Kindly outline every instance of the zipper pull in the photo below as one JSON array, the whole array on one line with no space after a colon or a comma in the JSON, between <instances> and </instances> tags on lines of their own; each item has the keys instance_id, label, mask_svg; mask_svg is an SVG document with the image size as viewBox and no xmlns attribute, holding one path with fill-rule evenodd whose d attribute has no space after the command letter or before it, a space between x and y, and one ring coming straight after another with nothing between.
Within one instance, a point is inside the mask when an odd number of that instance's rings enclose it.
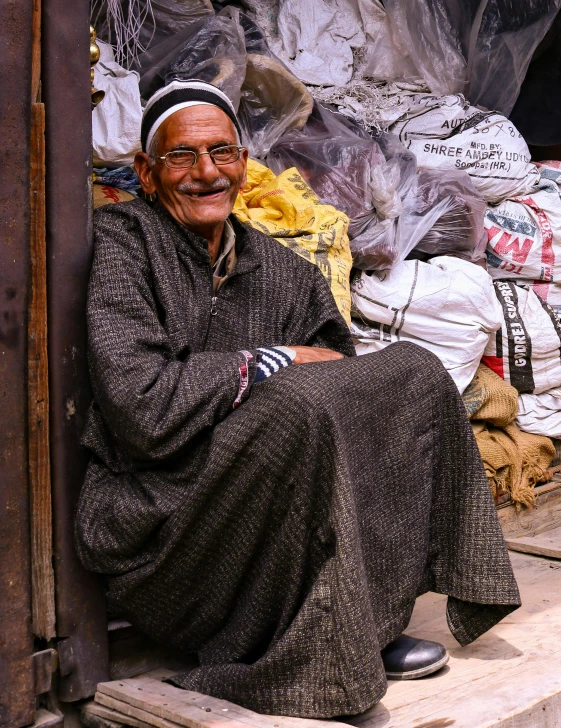
<instances>
[{"instance_id":1,"label":"zipper pull","mask_svg":"<svg viewBox=\"0 0 561 728\"><path fill-rule=\"evenodd\" d=\"M217 314L217 297L213 296L211 300L211 308L210 312L211 316L216 316Z\"/></svg>"}]
</instances>

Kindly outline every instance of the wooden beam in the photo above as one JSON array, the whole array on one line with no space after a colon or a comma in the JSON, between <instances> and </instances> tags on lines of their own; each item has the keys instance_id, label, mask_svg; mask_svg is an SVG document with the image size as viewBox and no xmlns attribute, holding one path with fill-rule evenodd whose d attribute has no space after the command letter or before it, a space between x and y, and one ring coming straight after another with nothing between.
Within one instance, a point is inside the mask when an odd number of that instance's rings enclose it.
<instances>
[{"instance_id":1,"label":"wooden beam","mask_svg":"<svg viewBox=\"0 0 561 728\"><path fill-rule=\"evenodd\" d=\"M32 103L31 108L30 192L30 219L31 292L28 316L28 414L32 579L32 628L35 636L47 639L55 638L55 598L52 539L52 516L49 437L49 405L47 339L46 245L45 214L45 112L43 103Z\"/></svg>"},{"instance_id":2,"label":"wooden beam","mask_svg":"<svg viewBox=\"0 0 561 728\"><path fill-rule=\"evenodd\" d=\"M561 482L553 481L544 485L535 487L536 499L536 504L534 508L517 510L515 506L511 504L498 508L498 516L505 538L516 538L526 536L532 536L555 527L561 525Z\"/></svg>"}]
</instances>

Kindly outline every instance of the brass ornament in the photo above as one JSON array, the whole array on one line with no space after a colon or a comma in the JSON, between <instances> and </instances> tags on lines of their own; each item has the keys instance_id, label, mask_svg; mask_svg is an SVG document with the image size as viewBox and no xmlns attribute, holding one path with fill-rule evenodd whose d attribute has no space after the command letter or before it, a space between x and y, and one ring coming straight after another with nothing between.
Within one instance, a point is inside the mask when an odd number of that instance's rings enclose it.
<instances>
[{"instance_id":1,"label":"brass ornament","mask_svg":"<svg viewBox=\"0 0 561 728\"><path fill-rule=\"evenodd\" d=\"M90 24L90 56L91 72L90 76L92 85L91 92L91 98L92 110L101 102L105 95L105 91L98 89L93 86L94 74L94 70L93 66L100 60L100 49L96 42L96 33L94 28Z\"/></svg>"}]
</instances>

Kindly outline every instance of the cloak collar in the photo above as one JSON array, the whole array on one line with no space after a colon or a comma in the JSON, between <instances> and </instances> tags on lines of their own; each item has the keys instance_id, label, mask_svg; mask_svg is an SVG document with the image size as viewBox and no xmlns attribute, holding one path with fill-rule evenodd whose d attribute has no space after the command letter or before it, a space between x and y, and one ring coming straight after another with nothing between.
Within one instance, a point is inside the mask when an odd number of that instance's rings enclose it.
<instances>
[{"instance_id":1,"label":"cloak collar","mask_svg":"<svg viewBox=\"0 0 561 728\"><path fill-rule=\"evenodd\" d=\"M197 235L176 220L160 202L156 201L153 205L153 208L162 222L172 233L178 249L182 253L206 263L210 266L210 257L208 251L208 242L201 236ZM251 234L251 229L239 221L232 213L228 218L232 225L236 238L236 252L238 260L236 266L230 275L234 276L255 270L261 266L261 257L257 246Z\"/></svg>"}]
</instances>

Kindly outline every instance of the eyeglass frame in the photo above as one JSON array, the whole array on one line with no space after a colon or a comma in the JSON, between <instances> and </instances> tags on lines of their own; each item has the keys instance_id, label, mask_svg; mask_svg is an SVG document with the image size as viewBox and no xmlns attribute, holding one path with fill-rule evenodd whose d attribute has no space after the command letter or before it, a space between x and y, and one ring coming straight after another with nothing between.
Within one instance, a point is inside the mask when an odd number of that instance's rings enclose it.
<instances>
[{"instance_id":1,"label":"eyeglass frame","mask_svg":"<svg viewBox=\"0 0 561 728\"><path fill-rule=\"evenodd\" d=\"M204 152L200 152L190 149L175 149L171 150L164 155L163 156L151 155L151 158L157 160L163 160L165 165L169 169L190 169L197 164L199 156L206 155L211 156L211 159L216 166L222 166L239 161L242 152L246 150L246 147L233 144L231 145L226 145ZM168 155L178 151L191 152L195 157L193 162L190 166L186 167L171 166L167 164L167 157ZM212 154L222 149L228 148L232 148L235 147L238 151L238 155L236 159L231 161L218 163L213 159Z\"/></svg>"}]
</instances>

